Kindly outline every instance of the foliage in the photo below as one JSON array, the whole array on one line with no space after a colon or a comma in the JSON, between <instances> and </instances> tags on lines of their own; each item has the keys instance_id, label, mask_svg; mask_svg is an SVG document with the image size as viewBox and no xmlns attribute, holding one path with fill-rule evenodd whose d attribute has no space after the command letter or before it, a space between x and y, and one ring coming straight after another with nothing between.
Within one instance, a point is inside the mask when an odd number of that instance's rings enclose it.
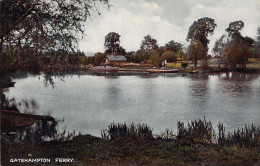
<instances>
[{"instance_id":1,"label":"foliage","mask_svg":"<svg viewBox=\"0 0 260 166\"><path fill-rule=\"evenodd\" d=\"M143 50L149 50L156 49L158 48L157 41L157 40L153 38L149 35L145 36L144 35L144 39L141 44L140 49Z\"/></svg>"},{"instance_id":2,"label":"foliage","mask_svg":"<svg viewBox=\"0 0 260 166\"><path fill-rule=\"evenodd\" d=\"M104 52L115 55L119 54L120 55L124 55L126 53L124 48L120 46L120 35L118 33L114 32L111 32L106 35L105 40L104 47L105 45L106 51Z\"/></svg>"},{"instance_id":3,"label":"foliage","mask_svg":"<svg viewBox=\"0 0 260 166\"><path fill-rule=\"evenodd\" d=\"M150 53L149 61L151 61L151 62L155 67L159 67L161 63L161 59L158 52L154 51L150 51L149 53Z\"/></svg>"},{"instance_id":4,"label":"foliage","mask_svg":"<svg viewBox=\"0 0 260 166\"><path fill-rule=\"evenodd\" d=\"M217 25L215 24L215 20L207 17L203 17L205 18L201 18L194 22L189 28L188 34L187 37L187 41L196 41L201 42L202 45L205 51L209 50L208 49L208 45L209 41L208 38L207 40L208 34L213 34L214 30Z\"/></svg>"},{"instance_id":5,"label":"foliage","mask_svg":"<svg viewBox=\"0 0 260 166\"><path fill-rule=\"evenodd\" d=\"M173 40L172 40L166 44L165 43L165 47L167 51L172 51L177 53L178 52L183 52L183 45L180 43L176 42Z\"/></svg>"},{"instance_id":6,"label":"foliage","mask_svg":"<svg viewBox=\"0 0 260 166\"><path fill-rule=\"evenodd\" d=\"M146 140L146 141L154 139L153 138L152 133L152 129L145 124L139 124L135 125L132 123L131 125L127 126L126 123L122 124L118 124L112 123L108 126L108 129L106 130L102 130L102 138L104 138L116 141L130 141L128 140L137 141L142 141Z\"/></svg>"},{"instance_id":7,"label":"foliage","mask_svg":"<svg viewBox=\"0 0 260 166\"><path fill-rule=\"evenodd\" d=\"M70 51L76 49L78 40L82 37L84 32L83 23L90 16L91 10L95 9L98 11L95 4L98 1L105 4L108 4L108 0L90 0L86 1L80 0L72 0L68 1L64 0L54 0L50 1L40 0L2 0L0 3L0 36L1 46L10 47L17 47L21 48L25 46L34 47L37 51L49 49L56 50L62 49Z\"/></svg>"},{"instance_id":8,"label":"foliage","mask_svg":"<svg viewBox=\"0 0 260 166\"><path fill-rule=\"evenodd\" d=\"M244 22L240 20L241 21L235 21L230 23L228 28L225 30L228 32L229 36L240 36L240 32L243 28L244 26Z\"/></svg>"},{"instance_id":9,"label":"foliage","mask_svg":"<svg viewBox=\"0 0 260 166\"><path fill-rule=\"evenodd\" d=\"M98 52L98 54L97 52L94 56L94 65L99 66L97 65L101 65L104 61L106 56L106 54Z\"/></svg>"},{"instance_id":10,"label":"foliage","mask_svg":"<svg viewBox=\"0 0 260 166\"><path fill-rule=\"evenodd\" d=\"M168 52L164 52L161 56L161 58L164 62L164 60L167 60L167 62L172 62L177 60L177 56L175 52L170 51L166 51Z\"/></svg>"},{"instance_id":11,"label":"foliage","mask_svg":"<svg viewBox=\"0 0 260 166\"><path fill-rule=\"evenodd\" d=\"M228 62L230 63L232 68L234 68L238 65L242 65L243 68L246 68L246 64L247 60L250 55L250 49L253 43L253 41L251 38L239 36L233 36L232 39L227 45L224 52L225 58L230 61Z\"/></svg>"}]
</instances>

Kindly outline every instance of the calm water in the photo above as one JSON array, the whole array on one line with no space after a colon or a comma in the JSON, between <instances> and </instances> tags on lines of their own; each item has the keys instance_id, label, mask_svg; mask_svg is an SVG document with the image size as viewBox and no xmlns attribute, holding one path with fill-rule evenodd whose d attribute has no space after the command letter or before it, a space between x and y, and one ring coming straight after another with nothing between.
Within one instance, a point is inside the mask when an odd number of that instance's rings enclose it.
<instances>
[{"instance_id":1,"label":"calm water","mask_svg":"<svg viewBox=\"0 0 260 166\"><path fill-rule=\"evenodd\" d=\"M228 130L253 123L260 125L260 75L254 74L227 73L215 75L207 75L199 74L193 75L169 74L155 75L101 76L85 74L81 75L72 75L62 78L53 78L54 86L48 86L44 85L45 79L40 75L23 78L14 78L15 83L15 88L10 88L9 92L5 92L6 96L10 98L15 98L17 102L28 101L35 101L36 105L35 113L44 115L49 114L57 119L64 120L59 126L60 129L74 130L83 134L90 134L100 136L101 129L105 129L110 122L142 123L146 123L153 128L154 133L160 134L164 130L168 128L176 132L177 121L187 121L196 118L201 118L205 117L213 122L215 128L218 122L222 122ZM21 108L25 109L22 103Z\"/></svg>"}]
</instances>

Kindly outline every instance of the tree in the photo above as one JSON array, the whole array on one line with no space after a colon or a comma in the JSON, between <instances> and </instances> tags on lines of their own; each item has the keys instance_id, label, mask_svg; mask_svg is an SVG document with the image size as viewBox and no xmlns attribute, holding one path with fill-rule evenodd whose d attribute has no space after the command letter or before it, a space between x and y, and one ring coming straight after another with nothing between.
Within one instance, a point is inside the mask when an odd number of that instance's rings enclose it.
<instances>
[{"instance_id":1,"label":"tree","mask_svg":"<svg viewBox=\"0 0 260 166\"><path fill-rule=\"evenodd\" d=\"M257 41L260 45L260 27L258 27L257 31L258 35L257 37Z\"/></svg>"},{"instance_id":2,"label":"tree","mask_svg":"<svg viewBox=\"0 0 260 166\"><path fill-rule=\"evenodd\" d=\"M140 49L143 50L150 50L159 48L157 44L157 40L153 38L149 35L145 36L144 35L144 40L142 41Z\"/></svg>"},{"instance_id":3,"label":"tree","mask_svg":"<svg viewBox=\"0 0 260 166\"><path fill-rule=\"evenodd\" d=\"M123 49L120 45L120 35L118 33L114 32L111 32L107 34L105 38L105 42L104 45L106 49L106 51L104 52L109 53L115 55L119 53L121 53L125 54L125 52L124 47Z\"/></svg>"},{"instance_id":4,"label":"tree","mask_svg":"<svg viewBox=\"0 0 260 166\"><path fill-rule=\"evenodd\" d=\"M37 52L44 50L57 50L61 49L69 51L72 50L77 49L78 40L84 36L84 31L83 24L90 15L91 10L95 9L99 12L95 4L98 1L105 4L109 7L108 0L72 0L68 1L64 0L53 0L49 1L43 0L0 0L0 55L2 52L3 48L6 50L11 47L15 47L17 49L21 49L25 46L36 48Z\"/></svg>"},{"instance_id":5,"label":"tree","mask_svg":"<svg viewBox=\"0 0 260 166\"><path fill-rule=\"evenodd\" d=\"M229 43L231 39L227 36L225 35L223 35L219 38L221 39L216 40L215 44L213 48L213 52L216 53L214 54L219 56L223 58L224 58L224 51L227 45L227 43Z\"/></svg>"},{"instance_id":6,"label":"tree","mask_svg":"<svg viewBox=\"0 0 260 166\"><path fill-rule=\"evenodd\" d=\"M248 37L234 36L232 40L228 43L224 53L226 59L228 59L231 66L231 68L235 68L238 65L242 65L243 68L246 68L246 63L250 55L250 49L254 41L250 38Z\"/></svg>"},{"instance_id":7,"label":"tree","mask_svg":"<svg viewBox=\"0 0 260 166\"><path fill-rule=\"evenodd\" d=\"M187 41L191 41L192 42L196 41L201 43L203 48L205 48L202 50L208 51L208 45L209 41L207 37L210 33L212 35L214 32L214 30L217 25L215 24L215 20L207 17L203 17L205 18L201 18L194 22L189 28L188 34L187 37Z\"/></svg>"},{"instance_id":8,"label":"tree","mask_svg":"<svg viewBox=\"0 0 260 166\"><path fill-rule=\"evenodd\" d=\"M168 52L164 52L161 56L162 61L163 60L167 60L168 62L172 62L177 60L177 56L176 53L171 51L166 51Z\"/></svg>"},{"instance_id":9,"label":"tree","mask_svg":"<svg viewBox=\"0 0 260 166\"><path fill-rule=\"evenodd\" d=\"M202 43L198 41L192 41L189 46L188 49L188 54L190 58L194 63L194 66L197 67L197 61L203 57L207 56L205 55L206 53L206 49L204 48Z\"/></svg>"},{"instance_id":10,"label":"tree","mask_svg":"<svg viewBox=\"0 0 260 166\"><path fill-rule=\"evenodd\" d=\"M228 28L225 30L228 32L229 36L233 36L231 37L235 36L239 36L238 35L240 36L240 32L243 28L244 26L244 22L240 20L241 21L235 21L230 23Z\"/></svg>"},{"instance_id":11,"label":"tree","mask_svg":"<svg viewBox=\"0 0 260 166\"><path fill-rule=\"evenodd\" d=\"M178 52L183 52L183 45L180 43L176 42L173 40L172 40L166 44L165 47L167 50L168 51L172 51L177 53Z\"/></svg>"},{"instance_id":12,"label":"tree","mask_svg":"<svg viewBox=\"0 0 260 166\"><path fill-rule=\"evenodd\" d=\"M257 30L258 36L257 35L256 39L252 45L252 47L250 49L251 54L255 57L259 57L260 59L260 28L259 26Z\"/></svg>"},{"instance_id":13,"label":"tree","mask_svg":"<svg viewBox=\"0 0 260 166\"><path fill-rule=\"evenodd\" d=\"M159 67L159 66L161 63L161 59L158 52L154 51L149 51L150 56L149 59L152 63L154 66Z\"/></svg>"},{"instance_id":14,"label":"tree","mask_svg":"<svg viewBox=\"0 0 260 166\"><path fill-rule=\"evenodd\" d=\"M106 54L98 52L99 53L95 53L94 58L94 65L99 66L97 65L101 65L103 63L106 56Z\"/></svg>"}]
</instances>

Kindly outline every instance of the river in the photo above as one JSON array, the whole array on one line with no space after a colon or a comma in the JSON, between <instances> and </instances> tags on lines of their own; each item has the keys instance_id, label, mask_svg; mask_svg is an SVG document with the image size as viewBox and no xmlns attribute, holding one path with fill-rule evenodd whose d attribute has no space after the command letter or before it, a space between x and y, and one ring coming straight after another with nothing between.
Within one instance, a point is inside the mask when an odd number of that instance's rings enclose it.
<instances>
[{"instance_id":1,"label":"river","mask_svg":"<svg viewBox=\"0 0 260 166\"><path fill-rule=\"evenodd\" d=\"M182 121L186 122L195 118L203 118L204 116L213 123L216 129L218 122L224 123L228 131L253 123L260 125L260 74L252 74L232 73L210 74L179 74L175 73L163 74L149 74L119 75L115 74L109 75L93 75L88 73L77 75L68 75L64 77L52 77L54 85L47 86L48 84L42 75L30 75L24 78L14 77L15 87L4 93L10 99L14 97L17 103L21 102L20 106L21 112L31 112L42 115L50 115L59 120L65 120L59 124L59 130L66 128L66 130L79 132L83 134L91 134L99 137L101 129L106 129L111 122L141 123L146 123L153 128L153 132L159 134L167 128L173 130L176 134L177 121Z\"/></svg>"}]
</instances>

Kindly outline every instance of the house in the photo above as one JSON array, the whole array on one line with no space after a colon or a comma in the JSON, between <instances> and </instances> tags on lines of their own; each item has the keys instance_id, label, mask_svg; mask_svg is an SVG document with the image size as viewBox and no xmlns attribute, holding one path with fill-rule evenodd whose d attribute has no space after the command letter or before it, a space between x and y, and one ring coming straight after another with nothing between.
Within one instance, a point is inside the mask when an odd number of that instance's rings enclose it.
<instances>
[{"instance_id":1,"label":"house","mask_svg":"<svg viewBox=\"0 0 260 166\"><path fill-rule=\"evenodd\" d=\"M227 68L229 63L229 60L225 59L223 59L219 61L218 60L219 68Z\"/></svg>"},{"instance_id":2,"label":"house","mask_svg":"<svg viewBox=\"0 0 260 166\"><path fill-rule=\"evenodd\" d=\"M188 67L188 62L184 60L184 58L181 54L178 58L177 56L177 60L173 62L167 63L166 62L166 67L177 68L184 68Z\"/></svg>"},{"instance_id":3,"label":"house","mask_svg":"<svg viewBox=\"0 0 260 166\"><path fill-rule=\"evenodd\" d=\"M122 55L107 55L105 59L105 64L108 65L122 65L126 63L127 61L127 59Z\"/></svg>"},{"instance_id":4,"label":"house","mask_svg":"<svg viewBox=\"0 0 260 166\"><path fill-rule=\"evenodd\" d=\"M219 63L222 59L219 57L214 57L207 60L207 62L209 67L214 68L220 68L220 63Z\"/></svg>"},{"instance_id":5,"label":"house","mask_svg":"<svg viewBox=\"0 0 260 166\"><path fill-rule=\"evenodd\" d=\"M248 58L248 63L247 61L246 67L250 69L260 69L260 58Z\"/></svg>"}]
</instances>

